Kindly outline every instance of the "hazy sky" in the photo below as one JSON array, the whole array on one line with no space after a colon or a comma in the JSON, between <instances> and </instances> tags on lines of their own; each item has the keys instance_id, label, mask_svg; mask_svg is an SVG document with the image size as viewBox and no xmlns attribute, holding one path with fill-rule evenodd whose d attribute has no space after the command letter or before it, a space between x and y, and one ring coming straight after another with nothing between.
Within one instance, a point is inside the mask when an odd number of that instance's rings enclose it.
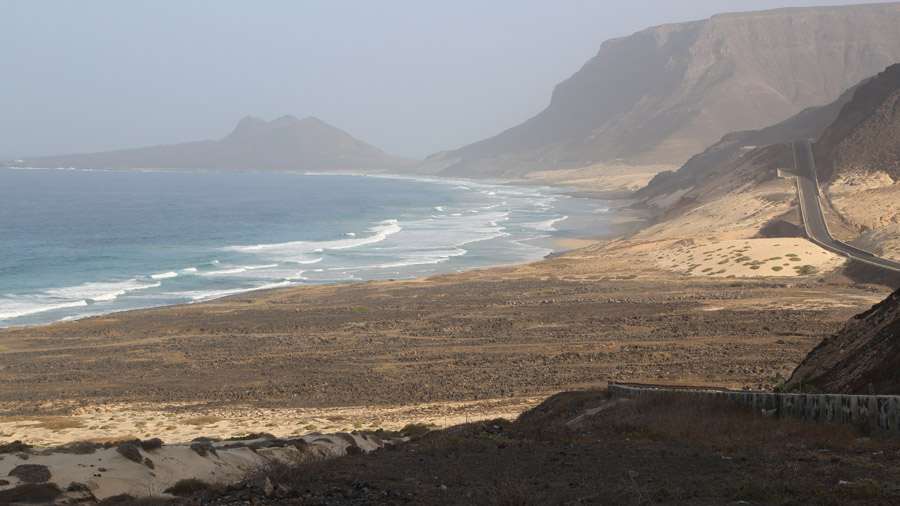
<instances>
[{"instance_id":1,"label":"hazy sky","mask_svg":"<svg viewBox=\"0 0 900 506\"><path fill-rule=\"evenodd\" d=\"M75 1L0 0L0 158L98 151L224 137L245 114L270 120L282 115L315 116L392 154L416 158L492 136L533 116L548 104L554 85L576 72L599 48L604 40L629 34L652 25L706 18L717 13L791 6L830 5L873 2L814 0L486 0L228 1L219 0Z\"/></svg>"}]
</instances>

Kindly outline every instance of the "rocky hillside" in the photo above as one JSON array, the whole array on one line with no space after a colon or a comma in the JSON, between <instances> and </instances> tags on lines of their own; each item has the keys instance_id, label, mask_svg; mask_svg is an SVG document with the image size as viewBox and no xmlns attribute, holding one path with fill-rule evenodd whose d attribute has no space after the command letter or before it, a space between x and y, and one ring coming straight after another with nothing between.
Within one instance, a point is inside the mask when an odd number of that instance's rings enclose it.
<instances>
[{"instance_id":1,"label":"rocky hillside","mask_svg":"<svg viewBox=\"0 0 900 506\"><path fill-rule=\"evenodd\" d=\"M797 388L801 385L809 385L819 392L853 394L869 393L870 385L877 394L900 394L900 316L900 289L869 310L856 316L847 323L846 327L835 335L826 339L808 354L801 364L795 370L786 386L788 390Z\"/></svg>"},{"instance_id":2,"label":"rocky hillside","mask_svg":"<svg viewBox=\"0 0 900 506\"><path fill-rule=\"evenodd\" d=\"M829 227L835 236L860 248L888 258L900 259L900 169L900 64L896 64L841 95L833 104L806 110L782 123L760 130L728 134L718 143L692 158L679 171L659 173L644 189L637 192L638 206L650 210L656 217L656 224L638 235L645 237L692 236L707 233L737 237L801 235L793 181L778 178L778 169L792 169L793 160L788 140L817 137L814 149Z\"/></svg>"},{"instance_id":3,"label":"rocky hillside","mask_svg":"<svg viewBox=\"0 0 900 506\"><path fill-rule=\"evenodd\" d=\"M603 162L631 165L681 164L730 132L761 128L782 121L809 107L831 103L850 87L900 59L900 3L835 7L797 8L713 16L708 20L659 26L604 43L597 54L578 72L555 88L549 106L535 117L496 136L429 159L428 169L450 175L511 177L542 170L582 167Z\"/></svg>"},{"instance_id":4,"label":"rocky hillside","mask_svg":"<svg viewBox=\"0 0 900 506\"><path fill-rule=\"evenodd\" d=\"M900 64L894 64L856 92L852 100L843 107L839 116L814 145L820 182L824 193L835 212L837 224L848 230L848 239L856 246L893 259L900 259L900 161Z\"/></svg>"},{"instance_id":5,"label":"rocky hillside","mask_svg":"<svg viewBox=\"0 0 900 506\"><path fill-rule=\"evenodd\" d=\"M56 156L28 159L18 162L17 166L46 167L68 167L98 169L148 168L226 170L234 169L320 171L376 171L409 165L411 161L393 157L316 118L298 119L292 116L285 116L269 122L249 116L241 120L233 132L221 140L212 140L90 154Z\"/></svg>"},{"instance_id":6,"label":"rocky hillside","mask_svg":"<svg viewBox=\"0 0 900 506\"><path fill-rule=\"evenodd\" d=\"M874 79L855 94L852 101L843 107L840 114L824 133L816 144L817 169L820 181L829 182L845 174L863 171L882 171L895 181L900 180L900 64L895 64L878 74Z\"/></svg>"},{"instance_id":7,"label":"rocky hillside","mask_svg":"<svg viewBox=\"0 0 900 506\"><path fill-rule=\"evenodd\" d=\"M700 153L692 157L677 171L661 172L644 188L635 193L634 197L642 201L645 206L658 210L669 197L679 192L689 192L700 184L703 192L702 183L722 169L757 147L785 143L793 139L818 138L828 126L836 120L843 106L851 100L857 87L855 86L840 95L836 101L824 106L809 108L782 122L762 129L728 133L718 142Z\"/></svg>"}]
</instances>

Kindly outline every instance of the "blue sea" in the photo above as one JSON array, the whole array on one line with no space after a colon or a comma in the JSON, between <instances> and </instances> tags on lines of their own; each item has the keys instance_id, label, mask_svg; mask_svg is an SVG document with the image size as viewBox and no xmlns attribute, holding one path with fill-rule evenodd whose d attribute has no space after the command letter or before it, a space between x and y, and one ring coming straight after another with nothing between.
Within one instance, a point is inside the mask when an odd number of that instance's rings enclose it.
<instances>
[{"instance_id":1,"label":"blue sea","mask_svg":"<svg viewBox=\"0 0 900 506\"><path fill-rule=\"evenodd\" d=\"M607 232L612 217L603 201L569 197L552 188L515 186L441 178L248 172L100 171L54 169L0 169L0 327L48 323L131 309L202 301L255 289L415 277L537 260L560 248L553 245L558 238L596 235Z\"/></svg>"}]
</instances>

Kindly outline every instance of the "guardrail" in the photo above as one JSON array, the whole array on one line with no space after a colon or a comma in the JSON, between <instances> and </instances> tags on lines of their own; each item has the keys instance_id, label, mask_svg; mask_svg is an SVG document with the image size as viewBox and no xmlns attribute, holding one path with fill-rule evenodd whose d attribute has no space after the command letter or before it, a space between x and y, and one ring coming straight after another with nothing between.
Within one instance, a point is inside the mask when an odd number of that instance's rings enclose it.
<instances>
[{"instance_id":1,"label":"guardrail","mask_svg":"<svg viewBox=\"0 0 900 506\"><path fill-rule=\"evenodd\" d=\"M713 387L692 387L612 382L607 386L610 393L624 397L632 397L678 393L702 400L718 399L744 406L753 411L771 416L788 417L813 423L828 424L857 425L876 431L890 432L900 435L900 396L892 395L797 394L793 393L776 393L760 391L739 391Z\"/></svg>"}]
</instances>

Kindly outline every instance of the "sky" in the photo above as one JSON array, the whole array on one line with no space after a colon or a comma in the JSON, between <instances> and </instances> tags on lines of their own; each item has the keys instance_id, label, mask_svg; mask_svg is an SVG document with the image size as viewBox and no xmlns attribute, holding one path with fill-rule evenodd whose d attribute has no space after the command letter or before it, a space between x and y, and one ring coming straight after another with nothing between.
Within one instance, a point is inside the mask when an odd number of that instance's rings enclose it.
<instances>
[{"instance_id":1,"label":"sky","mask_svg":"<svg viewBox=\"0 0 900 506\"><path fill-rule=\"evenodd\" d=\"M394 155L418 158L490 137L539 113L549 102L554 86L574 73L597 52L603 41L661 24L707 18L718 13L796 6L833 5L875 2L846 0L490 0L433 1L429 0L245 0L80 0L0 0L0 159L91 152L225 137L242 117L249 115L271 120L286 114L316 117Z\"/></svg>"}]
</instances>

